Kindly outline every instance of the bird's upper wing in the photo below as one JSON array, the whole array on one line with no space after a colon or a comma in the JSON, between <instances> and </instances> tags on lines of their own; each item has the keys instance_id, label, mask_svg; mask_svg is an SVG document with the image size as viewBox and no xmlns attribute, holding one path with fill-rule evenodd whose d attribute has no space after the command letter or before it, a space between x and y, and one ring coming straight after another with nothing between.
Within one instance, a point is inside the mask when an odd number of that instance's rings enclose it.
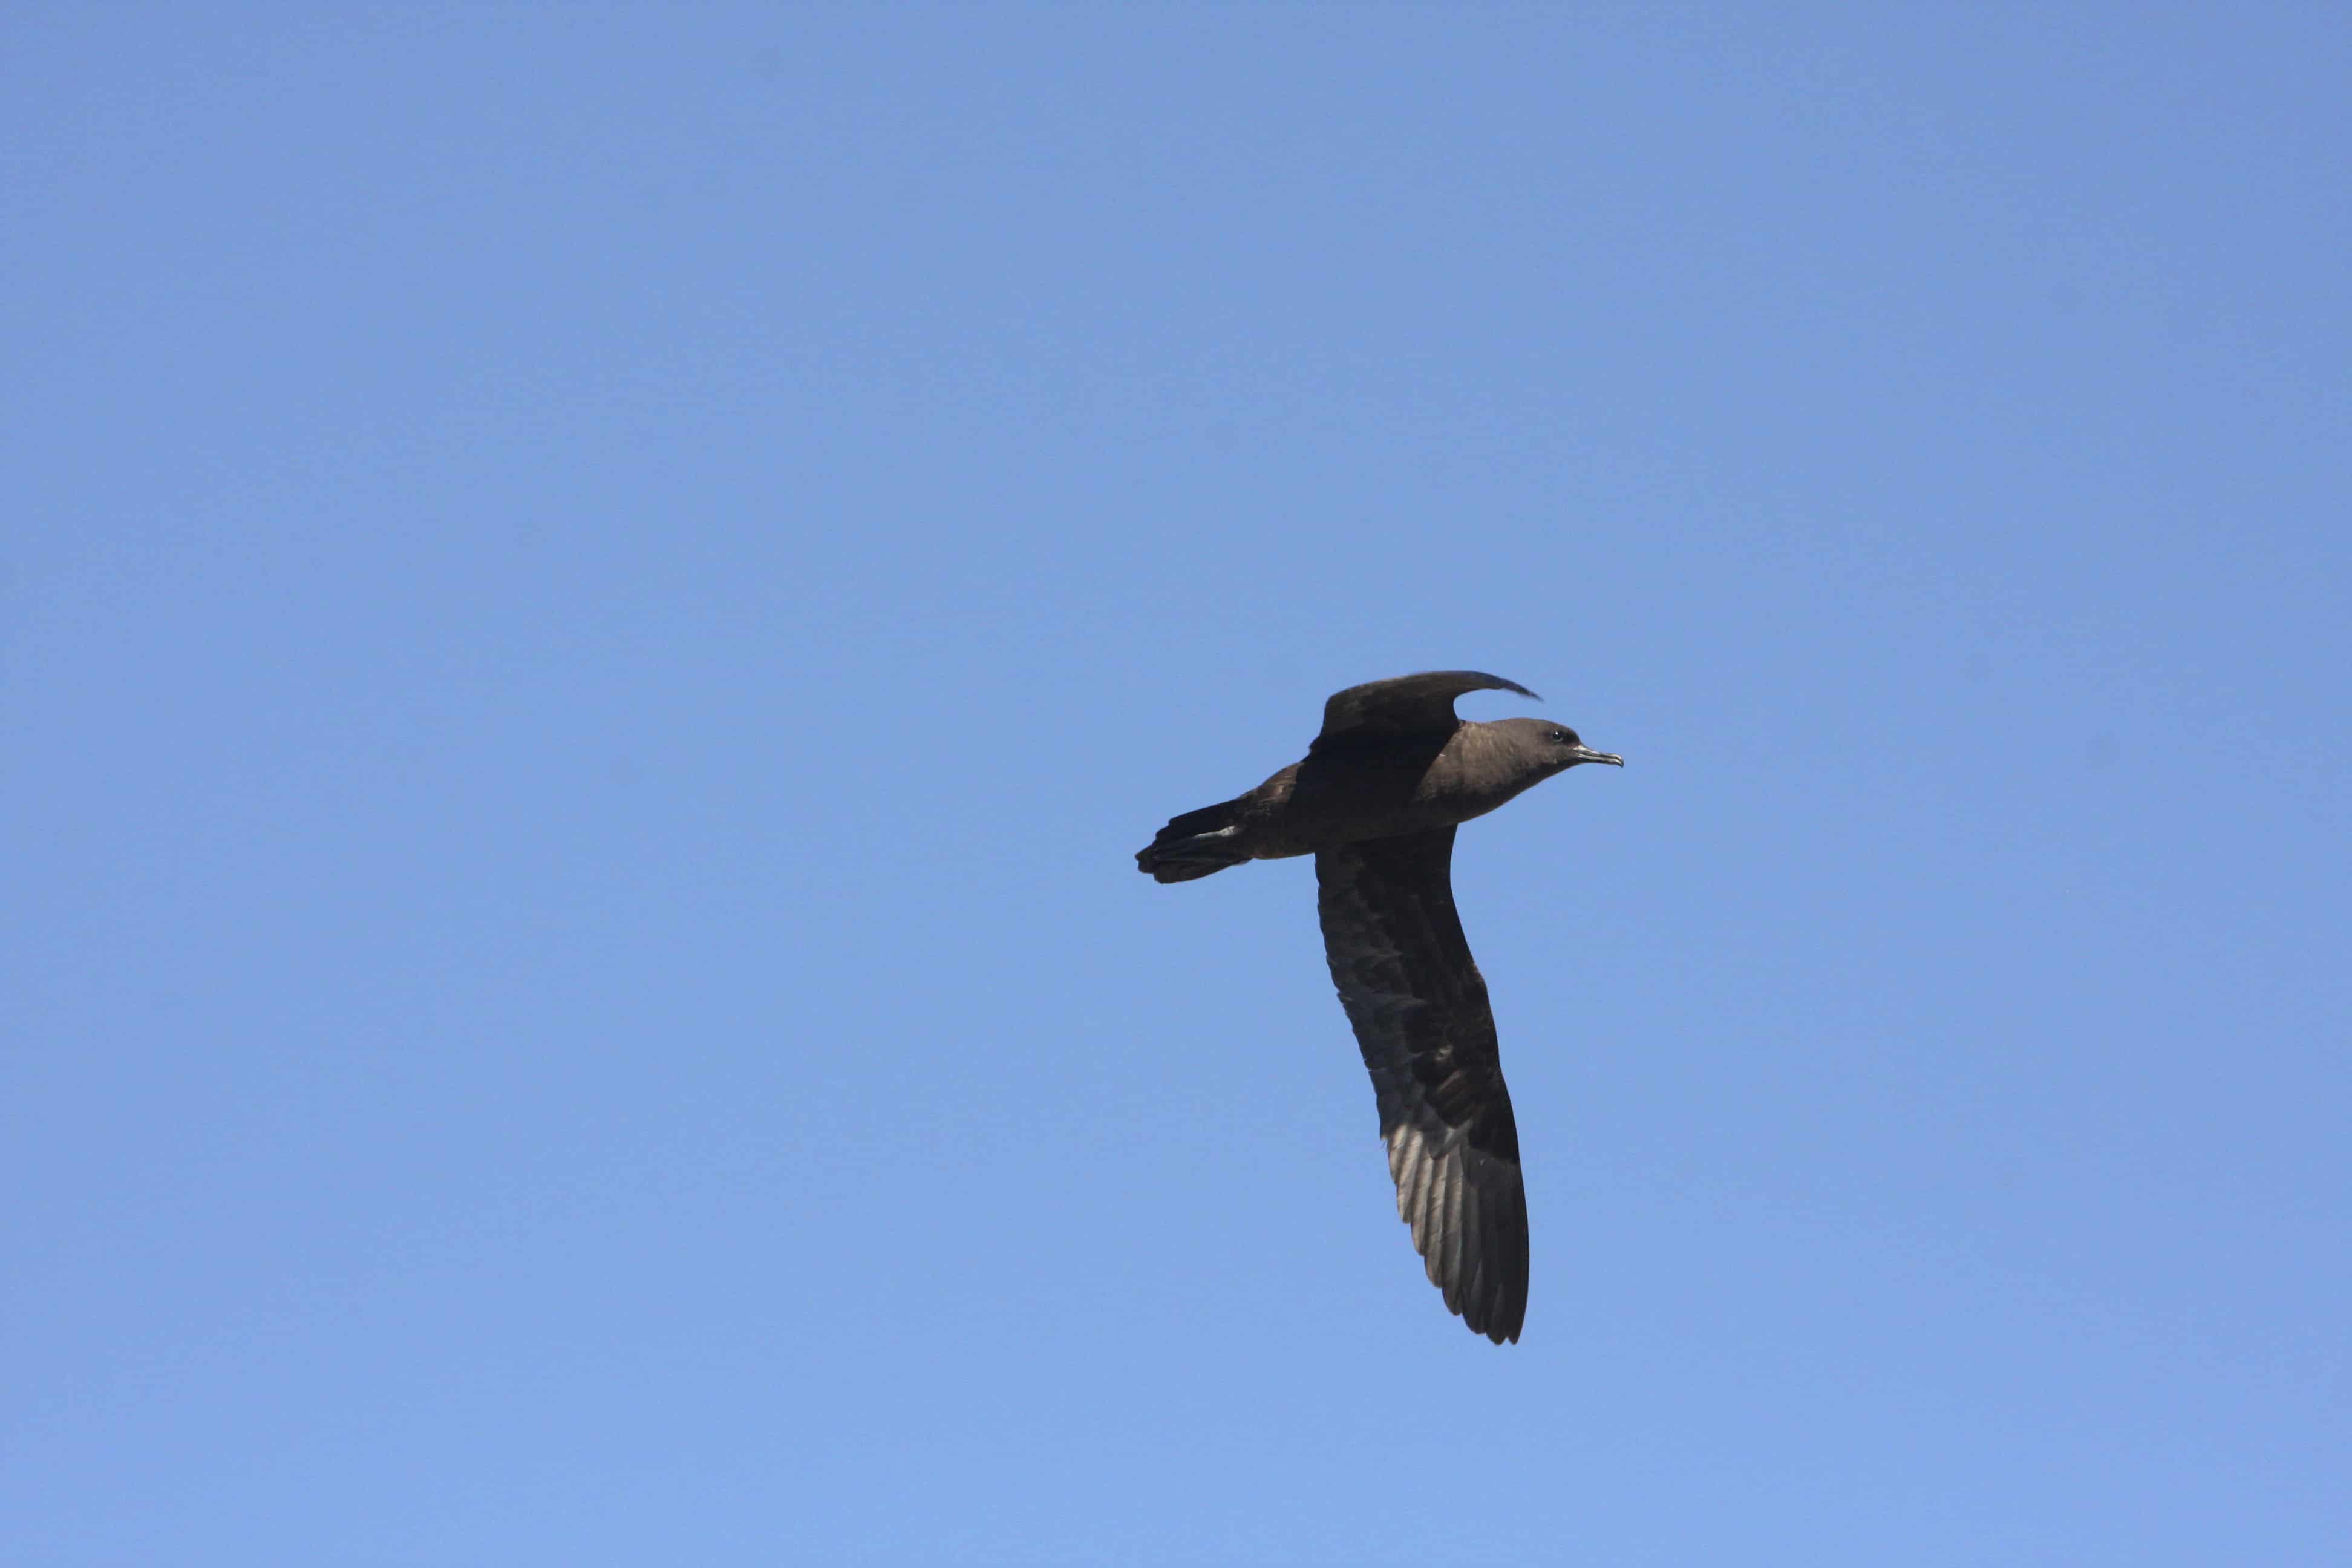
<instances>
[{"instance_id":1,"label":"bird's upper wing","mask_svg":"<svg viewBox=\"0 0 2352 1568\"><path fill-rule=\"evenodd\" d=\"M1344 689L1328 699L1322 729L1316 744L1343 737L1352 740L1426 732L1450 733L1459 721L1452 707L1455 697L1480 689L1502 689L1530 697L1536 695L1514 681L1477 671L1433 671L1376 681Z\"/></svg>"},{"instance_id":2,"label":"bird's upper wing","mask_svg":"<svg viewBox=\"0 0 2352 1568\"><path fill-rule=\"evenodd\" d=\"M1317 854L1320 917L1330 970L1373 1081L1400 1212L1448 1307L1496 1343L1517 1339L1523 1323L1528 1279L1528 1240L1516 1127L1499 1062L1496 1036L1486 986L1466 943L1450 889L1450 856L1455 829L1446 828L1359 843Z\"/></svg>"}]
</instances>

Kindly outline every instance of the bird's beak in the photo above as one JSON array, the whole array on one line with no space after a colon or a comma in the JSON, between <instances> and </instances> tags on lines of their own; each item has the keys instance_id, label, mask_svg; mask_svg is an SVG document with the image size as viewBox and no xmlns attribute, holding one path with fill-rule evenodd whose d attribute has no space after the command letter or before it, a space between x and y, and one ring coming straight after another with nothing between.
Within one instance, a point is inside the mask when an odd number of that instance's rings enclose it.
<instances>
[{"instance_id":1,"label":"bird's beak","mask_svg":"<svg viewBox=\"0 0 2352 1568\"><path fill-rule=\"evenodd\" d=\"M1579 746L1570 750L1571 765L1578 763L1607 763L1622 767L1624 760L1619 755L1602 752L1586 747Z\"/></svg>"}]
</instances>

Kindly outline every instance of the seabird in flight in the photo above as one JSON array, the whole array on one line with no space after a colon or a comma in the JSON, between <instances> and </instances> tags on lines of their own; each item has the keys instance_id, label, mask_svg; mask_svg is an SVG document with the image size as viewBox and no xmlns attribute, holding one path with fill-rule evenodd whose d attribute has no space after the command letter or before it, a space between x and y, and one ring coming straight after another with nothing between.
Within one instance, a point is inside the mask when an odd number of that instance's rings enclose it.
<instances>
[{"instance_id":1,"label":"seabird in flight","mask_svg":"<svg viewBox=\"0 0 2352 1568\"><path fill-rule=\"evenodd\" d=\"M1307 756L1237 798L1174 817L1136 858L1140 869L1161 882L1189 881L1249 860L1315 855L1320 919L1330 971L1373 1081L1400 1214L1448 1308L1496 1343L1517 1341L1523 1324L1528 1279L1528 1228L1517 1142L1486 985L1465 941L1449 886L1454 828L1580 763L1623 763L1621 757L1587 748L1572 729L1532 718L1478 723L1456 718L1454 699L1482 689L1536 695L1511 680L1475 671L1436 671L1377 681L1334 694Z\"/></svg>"}]
</instances>

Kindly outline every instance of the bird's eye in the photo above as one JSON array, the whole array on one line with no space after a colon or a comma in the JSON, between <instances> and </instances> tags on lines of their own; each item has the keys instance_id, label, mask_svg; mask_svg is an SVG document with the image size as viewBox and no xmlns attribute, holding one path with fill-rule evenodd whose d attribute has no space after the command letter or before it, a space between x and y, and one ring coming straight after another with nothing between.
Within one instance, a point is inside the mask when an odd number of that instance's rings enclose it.
<instances>
[{"instance_id":1,"label":"bird's eye","mask_svg":"<svg viewBox=\"0 0 2352 1568\"><path fill-rule=\"evenodd\" d=\"M1566 731L1555 729L1550 734L1549 739L1557 743L1566 744L1574 743L1573 738Z\"/></svg>"}]
</instances>

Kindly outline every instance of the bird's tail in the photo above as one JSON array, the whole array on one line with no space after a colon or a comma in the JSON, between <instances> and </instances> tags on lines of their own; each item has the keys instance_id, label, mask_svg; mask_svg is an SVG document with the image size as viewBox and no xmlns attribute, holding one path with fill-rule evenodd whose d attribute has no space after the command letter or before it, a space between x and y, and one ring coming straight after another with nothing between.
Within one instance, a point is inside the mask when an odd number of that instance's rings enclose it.
<instances>
[{"instance_id":1,"label":"bird's tail","mask_svg":"<svg viewBox=\"0 0 2352 1568\"><path fill-rule=\"evenodd\" d=\"M1253 858L1240 845L1240 803L1237 799L1175 816L1156 835L1152 844L1136 854L1139 868L1163 884L1199 879Z\"/></svg>"}]
</instances>

